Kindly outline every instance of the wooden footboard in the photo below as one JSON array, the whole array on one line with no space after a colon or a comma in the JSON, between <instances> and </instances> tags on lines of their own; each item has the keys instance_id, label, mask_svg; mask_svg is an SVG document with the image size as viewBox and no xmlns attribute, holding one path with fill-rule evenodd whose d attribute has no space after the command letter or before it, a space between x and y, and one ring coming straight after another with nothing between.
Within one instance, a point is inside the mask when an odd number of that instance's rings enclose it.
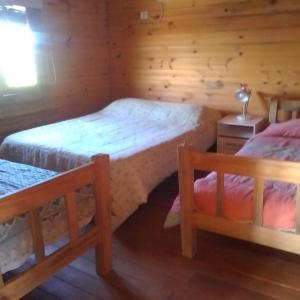
<instances>
[{"instance_id":1,"label":"wooden footboard","mask_svg":"<svg viewBox=\"0 0 300 300\"><path fill-rule=\"evenodd\" d=\"M257 243L263 245L298 254L300 254L300 163L283 161L269 160L250 157L233 156L220 154L200 153L193 150L187 146L179 146L179 178L181 209L181 226L182 252L184 256L193 257L196 251L196 230L197 228ZM263 189L265 180L271 180L297 184L296 207L296 232L286 232L266 227L262 225L263 202ZM222 202L224 186L224 173L253 177L255 182L254 187L253 216L252 224L230 221L222 216ZM194 204L194 191L193 187L195 170L209 171L217 171L216 216L211 216L205 215L195 209Z\"/></svg>"},{"instance_id":2,"label":"wooden footboard","mask_svg":"<svg viewBox=\"0 0 300 300\"><path fill-rule=\"evenodd\" d=\"M3 223L21 214L28 213L28 217L33 243L33 248L36 260L35 265L28 270L14 278L4 282L2 276L0 276L0 299L17 299L21 297L50 277L60 269L82 254L91 247L96 247L96 270L99 275L106 275L111 269L111 218L109 188L109 157L105 155L99 155L92 158L92 162L78 168L62 174L43 182L4 197L0 199L0 223ZM45 255L44 245L41 225L38 210L42 206L51 200L61 197L65 197L70 242L66 245L55 252L48 256ZM93 184L96 201L96 209L95 222L84 234L79 236L76 213L75 190L90 184Z\"/></svg>"}]
</instances>

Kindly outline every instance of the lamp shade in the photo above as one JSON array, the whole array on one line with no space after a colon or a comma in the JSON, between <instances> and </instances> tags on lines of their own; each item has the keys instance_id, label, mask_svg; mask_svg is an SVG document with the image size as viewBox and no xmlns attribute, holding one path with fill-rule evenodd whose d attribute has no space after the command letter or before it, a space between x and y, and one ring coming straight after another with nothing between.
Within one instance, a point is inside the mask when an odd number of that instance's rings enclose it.
<instances>
[{"instance_id":1,"label":"lamp shade","mask_svg":"<svg viewBox=\"0 0 300 300\"><path fill-rule=\"evenodd\" d=\"M241 103L242 107L242 114L237 116L237 119L241 121L243 121L247 119L250 119L251 117L247 115L247 107L250 100L251 94L251 90L247 89L246 85L241 85L241 88L240 88L234 92L234 95L237 100Z\"/></svg>"},{"instance_id":2,"label":"lamp shade","mask_svg":"<svg viewBox=\"0 0 300 300\"><path fill-rule=\"evenodd\" d=\"M243 103L247 103L250 99L251 91L247 90L245 86L242 86L240 89L236 90L234 94L236 99L240 102Z\"/></svg>"}]
</instances>

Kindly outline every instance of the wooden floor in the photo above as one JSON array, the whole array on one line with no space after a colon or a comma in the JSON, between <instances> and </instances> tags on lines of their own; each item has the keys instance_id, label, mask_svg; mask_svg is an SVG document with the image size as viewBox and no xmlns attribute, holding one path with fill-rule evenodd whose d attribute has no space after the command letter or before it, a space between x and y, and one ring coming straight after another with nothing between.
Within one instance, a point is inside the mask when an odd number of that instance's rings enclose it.
<instances>
[{"instance_id":1,"label":"wooden floor","mask_svg":"<svg viewBox=\"0 0 300 300\"><path fill-rule=\"evenodd\" d=\"M179 228L168 230L161 229L164 219L172 200L177 193L177 179L174 175L153 191L148 204L142 207L115 233L113 241L113 272L105 279L99 278L94 271L94 254L92 250L79 258L48 281L27 295L24 299L79 299L83 300L96 299L144 299L167 300L202 299L206 300L215 299L300 299L300 257L239 241L210 234L199 233L199 252L197 257L191 260L181 257L180 250Z\"/></svg>"}]
</instances>

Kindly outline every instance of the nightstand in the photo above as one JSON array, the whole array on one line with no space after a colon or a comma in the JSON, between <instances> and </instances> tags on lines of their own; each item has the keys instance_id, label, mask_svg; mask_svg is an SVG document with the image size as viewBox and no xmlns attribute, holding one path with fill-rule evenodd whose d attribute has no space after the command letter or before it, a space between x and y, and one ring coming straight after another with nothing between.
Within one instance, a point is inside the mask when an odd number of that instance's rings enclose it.
<instances>
[{"instance_id":1,"label":"nightstand","mask_svg":"<svg viewBox=\"0 0 300 300\"><path fill-rule=\"evenodd\" d=\"M252 116L251 119L241 120L243 121L238 120L235 115L229 115L218 121L217 146L217 152L222 153L229 154L233 154L240 150L240 149L246 142L250 138L261 131L265 128L267 123L265 119L261 117L256 117Z\"/></svg>"}]
</instances>

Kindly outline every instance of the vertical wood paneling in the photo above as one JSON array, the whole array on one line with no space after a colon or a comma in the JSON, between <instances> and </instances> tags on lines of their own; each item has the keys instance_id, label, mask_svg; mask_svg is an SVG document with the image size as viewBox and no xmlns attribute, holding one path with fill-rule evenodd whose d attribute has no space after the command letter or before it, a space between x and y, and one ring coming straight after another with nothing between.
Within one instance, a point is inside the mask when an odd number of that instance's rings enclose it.
<instances>
[{"instance_id":1,"label":"vertical wood paneling","mask_svg":"<svg viewBox=\"0 0 300 300\"><path fill-rule=\"evenodd\" d=\"M112 1L98 0L70 0L66 1L52 0L44 0L42 12L42 29L35 33L38 41L37 55L47 71L41 75L41 88L38 92L26 91L18 98L0 99L0 137L12 132L90 112L102 107L112 99L129 96L176 101L187 101L196 102L227 111L239 111L240 107L233 97L233 91L238 87L240 82L246 82L253 91L253 97L249 107L250 112L260 115L266 114L267 105L256 92L276 94L287 93L295 98L300 95L300 2L296 0L246 0L164 0L165 5L164 18L159 22L143 22L137 19L137 11L146 10L154 16L160 14L159 4L154 0L116 0ZM56 68L56 82L54 78L51 63L51 54Z\"/></svg>"},{"instance_id":2,"label":"vertical wood paneling","mask_svg":"<svg viewBox=\"0 0 300 300\"><path fill-rule=\"evenodd\" d=\"M22 91L19 97L4 99L0 99L0 137L12 132L94 111L100 108L110 100L109 78L109 69L107 27L107 3L103 0L70 0L66 1L52 0L43 0L43 6L41 14L41 26L35 34L37 43L36 52L37 58L44 71L40 75L40 89L36 91ZM54 74L52 66L52 59L55 66L56 74L56 82L54 78Z\"/></svg>"},{"instance_id":3,"label":"vertical wood paneling","mask_svg":"<svg viewBox=\"0 0 300 300\"><path fill-rule=\"evenodd\" d=\"M233 92L241 82L246 82L253 91L253 97L249 107L250 112L260 115L267 114L267 104L258 96L257 91L275 94L287 93L294 96L300 95L300 2L296 0L250 0L246 1L234 0L164 0L165 6L164 17L160 22L140 21L137 17L138 11L149 11L154 17L160 13L159 4L154 0L116 0L109 2L109 26L111 50L112 97L116 98L122 96L131 96L178 101L189 101L196 102L227 111L239 111L240 107L233 97Z\"/></svg>"}]
</instances>

